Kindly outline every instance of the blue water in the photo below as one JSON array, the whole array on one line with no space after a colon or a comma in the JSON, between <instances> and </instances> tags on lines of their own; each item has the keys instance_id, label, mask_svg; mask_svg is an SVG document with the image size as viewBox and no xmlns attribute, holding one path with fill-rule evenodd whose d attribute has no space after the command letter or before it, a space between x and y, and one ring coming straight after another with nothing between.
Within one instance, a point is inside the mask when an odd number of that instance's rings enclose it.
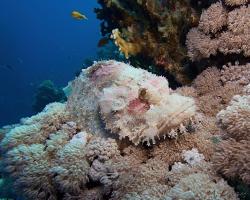
<instances>
[{"instance_id":1,"label":"blue water","mask_svg":"<svg viewBox=\"0 0 250 200\"><path fill-rule=\"evenodd\" d=\"M84 59L95 56L97 49L98 38L100 40L100 31L99 27L100 21L97 20L93 9L98 6L95 0L0 0L0 126L17 122L22 117L32 115L32 110L33 96L37 85L46 79L50 79L54 81L56 85L61 86L66 85L68 81L74 78L76 72L82 65ZM76 10L85 14L89 20L81 21L76 20L71 17L72 10ZM3 65L10 65L12 69L4 68Z\"/></svg>"}]
</instances>

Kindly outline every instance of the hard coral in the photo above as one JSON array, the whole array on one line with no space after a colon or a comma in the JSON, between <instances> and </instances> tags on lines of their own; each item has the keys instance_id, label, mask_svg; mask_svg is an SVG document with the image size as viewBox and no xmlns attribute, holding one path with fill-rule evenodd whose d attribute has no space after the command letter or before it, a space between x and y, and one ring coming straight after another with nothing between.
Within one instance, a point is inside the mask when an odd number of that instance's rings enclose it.
<instances>
[{"instance_id":1,"label":"hard coral","mask_svg":"<svg viewBox=\"0 0 250 200\"><path fill-rule=\"evenodd\" d=\"M188 78L185 74L183 69L181 63L185 58L186 51L182 41L186 29L190 26L196 23L197 19L196 14L192 8L188 0L172 0L168 1L154 0L118 0L114 1L106 0L99 0L99 2L102 7L101 9L96 9L97 17L101 20L103 20L101 28L103 36L111 35L115 42L127 58L131 57L130 61L139 60L145 66L154 65L162 68L175 77L179 82L187 82Z\"/></svg>"}]
</instances>

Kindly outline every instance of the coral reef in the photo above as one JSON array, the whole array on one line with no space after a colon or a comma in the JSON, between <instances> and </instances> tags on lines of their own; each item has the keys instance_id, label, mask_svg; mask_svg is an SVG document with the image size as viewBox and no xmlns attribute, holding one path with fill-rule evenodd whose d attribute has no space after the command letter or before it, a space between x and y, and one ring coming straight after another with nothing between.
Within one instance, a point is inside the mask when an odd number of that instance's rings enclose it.
<instances>
[{"instance_id":1,"label":"coral reef","mask_svg":"<svg viewBox=\"0 0 250 200\"><path fill-rule=\"evenodd\" d=\"M39 113L31 117L24 118L17 124L6 126L0 129L0 198L51 200L102 200L106 199L115 200L152 200L198 199L245 200L250 198L250 150L250 60L250 31L249 0L201 1L119 0L98 0L103 8L96 9L97 17L102 20L102 34L111 37L123 53L131 62L144 69L136 68L126 63L113 60L94 62L92 66L82 70L66 89L68 97L66 103L50 103ZM148 71L160 66L182 83L188 82L188 77L185 73L185 64L181 65L186 55L182 37L189 27L194 25L198 26L189 30L186 42L191 65L199 74L190 84L174 89L169 86L171 81ZM199 24L195 24L196 16L191 5L201 12ZM162 70L160 75L167 75ZM117 57L124 59L116 52Z\"/></svg>"},{"instance_id":2,"label":"coral reef","mask_svg":"<svg viewBox=\"0 0 250 200\"><path fill-rule=\"evenodd\" d=\"M250 63L248 63L245 65L240 65L237 63L234 64L236 65L232 65L230 62L228 65L224 65L221 72L221 80L224 85L230 82L235 82L241 85L245 86L249 84L250 82Z\"/></svg>"},{"instance_id":3,"label":"coral reef","mask_svg":"<svg viewBox=\"0 0 250 200\"><path fill-rule=\"evenodd\" d=\"M7 126L2 130L3 136L0 146L3 156L1 160L1 173L4 178L11 178L13 187L16 193L24 199L65 199L109 199L113 200L122 199L194 199L239 199L231 186L214 170L211 160L216 163L214 156L215 148L225 148L218 156L218 171L226 175L233 170L237 169L240 174L233 176L247 182L249 173L247 165L235 166L235 160L242 164L242 160L238 160L248 155L247 144L243 140L235 141L240 148L236 146L230 141L229 147L224 144L223 132L233 130L230 123L235 123L234 117L235 109L240 113L242 104L237 104L236 100L224 102L222 110L217 116L220 126L216 126L215 115L206 115L199 103L200 99L208 93L215 92L219 87L222 92L228 92L226 85L237 84L241 90L242 102L249 93L249 84L243 89L245 82L238 83L241 78L236 76L228 81L226 71L233 66L229 65L221 71L215 68L210 68L198 77L190 87L186 86L175 90L170 89L167 80L163 77L157 76L141 69L137 69L127 64L111 60L98 62L86 69L71 83L72 91L66 103L51 103L40 113L29 118L21 119L20 123L13 126ZM242 135L246 135L245 125L249 122L242 121L240 114L239 119L243 126L235 125L235 130L239 129ZM210 98L204 98L203 103L208 105ZM220 156L234 158L232 163L229 159L224 159ZM232 169L226 170L225 166L232 166ZM221 80L222 76L226 80L224 85ZM210 113L215 113L216 108L210 107L215 110Z\"/></svg>"},{"instance_id":4,"label":"coral reef","mask_svg":"<svg viewBox=\"0 0 250 200\"><path fill-rule=\"evenodd\" d=\"M118 146L115 140L110 138L104 139L106 138L98 137L94 137L89 141L88 146L87 152L86 157L87 155L88 160L93 161L96 159L100 160L101 161L107 161L111 159L113 157L120 154L119 153Z\"/></svg>"},{"instance_id":5,"label":"coral reef","mask_svg":"<svg viewBox=\"0 0 250 200\"><path fill-rule=\"evenodd\" d=\"M237 62L241 65L249 66L250 50L250 30L250 16L250 8L248 4L250 2L245 0L241 1L233 1L229 0L227 1L219 1L213 4L207 9L202 12L199 23L198 27L192 28L189 32L187 36L186 44L188 49L188 55L194 63L198 69L198 70L202 70L204 67L208 67L214 65L218 67L221 67L229 62Z\"/></svg>"},{"instance_id":6,"label":"coral reef","mask_svg":"<svg viewBox=\"0 0 250 200\"><path fill-rule=\"evenodd\" d=\"M62 123L67 121L68 117L68 115L65 109L65 105L61 103L52 103L48 105L47 105L42 112L29 118L25 118L21 119L21 123L13 128L8 132L5 135L5 136L1 142L1 149L5 151L9 149L17 146L21 144L25 144L27 145L35 143L39 143L47 138L49 134L55 131L57 131L58 128Z\"/></svg>"},{"instance_id":7,"label":"coral reef","mask_svg":"<svg viewBox=\"0 0 250 200\"><path fill-rule=\"evenodd\" d=\"M168 1L154 0L118 0L114 1L108 0L99 0L98 2L102 7L95 10L98 19L102 20L101 29L103 36L111 35L115 42L115 43L124 54L136 66L136 63L133 58L143 66L148 69L150 65L153 65L165 69L167 72L176 77L177 80L183 83L188 81L188 76L185 75L184 69L181 64L186 56L186 50L183 44L183 39L188 28L196 24L198 18L195 11L191 6L189 0L172 0Z\"/></svg>"},{"instance_id":8,"label":"coral reef","mask_svg":"<svg viewBox=\"0 0 250 200\"><path fill-rule=\"evenodd\" d=\"M217 115L217 119L219 124L229 133L231 137L237 140L248 139L250 139L249 131L250 129L250 121L248 120L250 116L250 95L245 95L241 96L237 95L239 96L234 96L230 103L225 110L220 111Z\"/></svg>"},{"instance_id":9,"label":"coral reef","mask_svg":"<svg viewBox=\"0 0 250 200\"><path fill-rule=\"evenodd\" d=\"M59 88L57 88L51 80L44 80L38 87L35 96L35 100L32 106L35 112L41 112L47 104L54 102L65 102L66 100L67 99L63 90Z\"/></svg>"},{"instance_id":10,"label":"coral reef","mask_svg":"<svg viewBox=\"0 0 250 200\"><path fill-rule=\"evenodd\" d=\"M250 160L249 153L250 137L249 133L250 127L250 98L249 94L246 94L247 91L245 90L245 94L241 96L240 95L234 96L232 100L226 109L221 111L217 115L217 119L218 123L226 132L229 139L224 140L217 148L217 152L214 158L214 162L217 170L229 178L240 178L244 182L249 185L250 183ZM245 87L249 88L249 85Z\"/></svg>"},{"instance_id":11,"label":"coral reef","mask_svg":"<svg viewBox=\"0 0 250 200\"><path fill-rule=\"evenodd\" d=\"M236 6L245 4L249 2L249 0L225 0L225 2L227 5Z\"/></svg>"},{"instance_id":12,"label":"coral reef","mask_svg":"<svg viewBox=\"0 0 250 200\"><path fill-rule=\"evenodd\" d=\"M200 173L194 173L180 180L178 184L177 184L169 191L164 200L185 199L202 199L206 200L213 199L236 199L236 197L234 191L230 188L229 187L224 180L217 181L213 181L208 175Z\"/></svg>"},{"instance_id":13,"label":"coral reef","mask_svg":"<svg viewBox=\"0 0 250 200\"><path fill-rule=\"evenodd\" d=\"M220 70L215 67L210 67L205 70L193 81L192 86L195 90L197 94L197 104L200 111L209 116L215 116L220 110L224 109L231 100L232 96L242 93L242 88L245 84L240 84L238 78L232 78L238 76L238 70L231 70L231 66L233 68L235 67L231 65L223 69L225 70ZM247 73L241 73L241 78L239 78L243 80L248 78ZM225 81L226 76L231 76L232 81Z\"/></svg>"}]
</instances>

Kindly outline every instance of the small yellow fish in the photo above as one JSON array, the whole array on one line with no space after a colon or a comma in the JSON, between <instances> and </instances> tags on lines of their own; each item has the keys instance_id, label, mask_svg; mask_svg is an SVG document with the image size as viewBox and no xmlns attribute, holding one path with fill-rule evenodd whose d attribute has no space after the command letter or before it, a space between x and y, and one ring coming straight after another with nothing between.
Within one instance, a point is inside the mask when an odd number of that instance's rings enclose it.
<instances>
[{"instance_id":1,"label":"small yellow fish","mask_svg":"<svg viewBox=\"0 0 250 200\"><path fill-rule=\"evenodd\" d=\"M76 11L72 11L71 16L76 19L81 20L86 19L87 20L88 19L85 15L80 13L81 12Z\"/></svg>"}]
</instances>

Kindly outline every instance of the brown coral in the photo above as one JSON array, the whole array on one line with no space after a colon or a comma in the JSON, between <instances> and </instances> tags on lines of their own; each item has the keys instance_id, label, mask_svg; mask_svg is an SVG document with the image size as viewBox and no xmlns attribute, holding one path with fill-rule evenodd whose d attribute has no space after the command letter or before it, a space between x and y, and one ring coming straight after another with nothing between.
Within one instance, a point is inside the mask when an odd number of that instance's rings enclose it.
<instances>
[{"instance_id":1,"label":"brown coral","mask_svg":"<svg viewBox=\"0 0 250 200\"><path fill-rule=\"evenodd\" d=\"M250 97L247 90L249 85L243 90L246 94L241 96L240 95L234 96L228 107L224 110L220 111L217 116L218 123L227 133L230 138L218 144L217 148L217 152L214 157L214 163L217 170L228 178L239 178L243 180L246 184L250 184L250 161L249 156L250 134L249 136L250 125L249 121L250 117Z\"/></svg>"},{"instance_id":2,"label":"brown coral","mask_svg":"<svg viewBox=\"0 0 250 200\"><path fill-rule=\"evenodd\" d=\"M244 86L250 83L250 63L248 63L245 65L240 65L237 63L235 63L235 65L230 64L226 65L224 65L222 70L221 71L221 78L220 78L224 85L225 84L230 83L230 82L234 82L239 83L239 84Z\"/></svg>"},{"instance_id":3,"label":"brown coral","mask_svg":"<svg viewBox=\"0 0 250 200\"><path fill-rule=\"evenodd\" d=\"M221 30L223 26L227 24L227 13L221 2L216 2L218 3L213 4L206 10L204 10L200 18L200 20L198 28L207 34L208 33L215 33L220 30Z\"/></svg>"},{"instance_id":4,"label":"brown coral","mask_svg":"<svg viewBox=\"0 0 250 200\"><path fill-rule=\"evenodd\" d=\"M210 67L205 70L199 75L197 77L193 82L193 86L198 94L197 100L197 104L200 110L204 113L209 116L214 116L221 110L227 106L233 96L237 94L240 94L242 90L243 85L239 85L238 81L234 79L230 82L224 83L220 80L224 78L224 71L221 71L215 67ZM232 78L234 73L235 75L236 76L237 76L237 72L235 72L235 70L231 76ZM240 79L244 79L243 77Z\"/></svg>"},{"instance_id":5,"label":"brown coral","mask_svg":"<svg viewBox=\"0 0 250 200\"><path fill-rule=\"evenodd\" d=\"M87 150L86 155L88 159L88 160L92 161L95 159L97 159L101 161L107 161L113 157L119 154L118 146L115 140L110 138L104 139L106 138L96 137L92 137L87 146Z\"/></svg>"},{"instance_id":6,"label":"brown coral","mask_svg":"<svg viewBox=\"0 0 250 200\"><path fill-rule=\"evenodd\" d=\"M158 160L151 159L144 164L136 165L136 167L131 166L130 163L132 161L121 160L117 163L112 163L115 167L119 173L119 179L115 182L114 187L114 191L112 195L112 200L121 199L126 199L130 196L134 196L135 194L142 199L144 198L153 199L161 199L168 190L169 186L167 184L164 179L164 175L168 168L166 164Z\"/></svg>"},{"instance_id":7,"label":"brown coral","mask_svg":"<svg viewBox=\"0 0 250 200\"><path fill-rule=\"evenodd\" d=\"M120 51L124 53L127 58L132 56L131 61L134 64L139 62L141 66L147 67L149 64L152 65L163 68L169 73L176 77L177 80L181 82L187 82L189 79L184 72L181 63L185 58L186 50L181 41L187 27L191 26L197 22L197 17L195 12L192 8L189 1L185 0L172 0L168 1L152 0L118 0L114 1L106 0L99 0L99 2L102 7L101 9L96 9L97 17L103 21L102 24L101 29L104 36L109 35L113 38ZM137 62L133 62L135 59Z\"/></svg>"},{"instance_id":8,"label":"brown coral","mask_svg":"<svg viewBox=\"0 0 250 200\"><path fill-rule=\"evenodd\" d=\"M219 1L218 3L213 4L202 14L198 28L191 29L187 36L187 40L186 42L188 49L188 54L192 61L198 61L207 58L211 58L211 55L216 55L220 52L225 55L235 54L237 55L242 54L246 57L250 57L250 45L249 41L250 37L250 21L249 23L250 7L247 5L242 5L241 7L230 10L225 8ZM223 30L222 27L226 27Z\"/></svg>"},{"instance_id":9,"label":"brown coral","mask_svg":"<svg viewBox=\"0 0 250 200\"><path fill-rule=\"evenodd\" d=\"M231 137L236 139L237 140L246 139L250 139L250 132L249 134L250 126L250 97L249 95L241 96L237 95L239 96L234 96L230 104L226 109L219 112L217 116L218 123L219 123L221 127L225 129L230 135Z\"/></svg>"},{"instance_id":10,"label":"brown coral","mask_svg":"<svg viewBox=\"0 0 250 200\"><path fill-rule=\"evenodd\" d=\"M234 6L245 4L249 2L249 0L225 0L225 2L227 5Z\"/></svg>"},{"instance_id":11,"label":"brown coral","mask_svg":"<svg viewBox=\"0 0 250 200\"><path fill-rule=\"evenodd\" d=\"M205 70L198 76L196 78L193 82L193 85L196 90L197 91L199 95L205 95L214 91L219 90L217 89L221 87L220 81L220 71L215 67L210 67Z\"/></svg>"},{"instance_id":12,"label":"brown coral","mask_svg":"<svg viewBox=\"0 0 250 200\"><path fill-rule=\"evenodd\" d=\"M218 145L216 154L215 155L213 159L213 162L216 170L224 175L228 178L239 178L243 180L246 184L250 184L250 159L249 155L250 153L249 148L250 142L246 140L236 141L233 138L229 140L224 141Z\"/></svg>"},{"instance_id":13,"label":"brown coral","mask_svg":"<svg viewBox=\"0 0 250 200\"><path fill-rule=\"evenodd\" d=\"M200 31L196 28L192 28L189 32L187 36L187 39L186 43L188 50L188 55L189 57L192 61L199 60L202 58L208 58L212 55L216 55L217 51L217 49L219 46L219 41L216 39L211 39L211 36L205 34Z\"/></svg>"}]
</instances>

